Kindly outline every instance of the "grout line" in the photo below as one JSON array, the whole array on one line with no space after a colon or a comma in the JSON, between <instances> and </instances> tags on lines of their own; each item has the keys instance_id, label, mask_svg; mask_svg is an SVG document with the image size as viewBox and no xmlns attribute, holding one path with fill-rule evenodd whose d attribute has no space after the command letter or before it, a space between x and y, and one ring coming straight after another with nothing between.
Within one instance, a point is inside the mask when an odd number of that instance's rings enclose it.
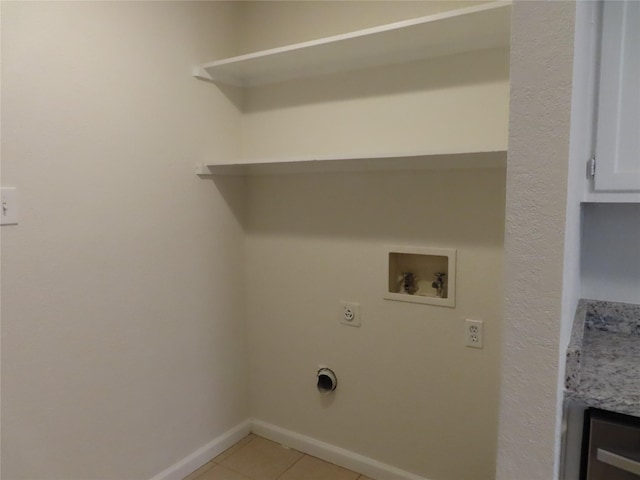
<instances>
[{"instance_id":1,"label":"grout line","mask_svg":"<svg viewBox=\"0 0 640 480\"><path fill-rule=\"evenodd\" d=\"M185 479L189 477L189 480L197 480L200 478L211 469L218 466L241 475L248 480L256 480L255 478L247 476L231 467L222 463L229 458L242 450L256 439L259 438L275 443L286 449L300 453L302 455L290 465L280 474L272 480L277 480L281 478L300 461L305 457L318 458L304 453L298 450L260 436L252 433L251 438L247 441L235 451L223 458L221 462L217 462L211 459L195 471L190 473ZM195 472L204 468L206 464L211 464L210 466L199 473L197 477L190 478ZM354 479L357 480L363 480L368 477L354 471L359 476ZM237 444L230 446L228 450L234 448ZM237 443L244 441L244 438Z\"/></svg>"},{"instance_id":2,"label":"grout line","mask_svg":"<svg viewBox=\"0 0 640 480\"><path fill-rule=\"evenodd\" d=\"M216 464L210 460L197 469L195 470L185 477L184 476L183 480L189 479L187 480L197 480L200 478L207 472L214 467L215 467ZM200 472L195 476L193 475L197 473L195 472Z\"/></svg>"},{"instance_id":3,"label":"grout line","mask_svg":"<svg viewBox=\"0 0 640 480\"><path fill-rule=\"evenodd\" d=\"M247 438L248 437L252 437L248 439L238 450L239 450L245 447L254 441L258 438L255 434L250 433L245 439ZM243 439L239 441L243 441L244 439Z\"/></svg>"},{"instance_id":4,"label":"grout line","mask_svg":"<svg viewBox=\"0 0 640 480\"><path fill-rule=\"evenodd\" d=\"M219 464L218 465L227 470L242 476L249 478L251 478L252 477L248 477L243 473L242 473L227 465Z\"/></svg>"},{"instance_id":5,"label":"grout line","mask_svg":"<svg viewBox=\"0 0 640 480\"><path fill-rule=\"evenodd\" d=\"M218 461L211 460L214 464L218 465L222 465L224 461L228 459L229 457L233 456L255 440L257 438L254 434L250 434L246 437L245 437L214 458L218 458L225 453L234 448L237 447L236 450L223 457L222 460ZM244 441L248 437L250 436L253 435L252 437L240 446L238 444Z\"/></svg>"},{"instance_id":6,"label":"grout line","mask_svg":"<svg viewBox=\"0 0 640 480\"><path fill-rule=\"evenodd\" d=\"M276 480L280 478L295 465L303 459L307 455L303 453L301 456L279 475L273 480ZM290 449L293 450L295 449Z\"/></svg>"},{"instance_id":7,"label":"grout line","mask_svg":"<svg viewBox=\"0 0 640 480\"><path fill-rule=\"evenodd\" d=\"M259 437L251 433L215 457L211 458L200 467L192 472L181 480L197 480L210 470L216 466L220 466L228 470L232 471L236 473L241 474L241 472L237 472L233 469L227 466L222 464L225 460L239 451ZM214 459L222 455L229 450L232 449L245 440L246 441L243 445L238 447L237 450L224 457L221 461L214 461ZM198 470L202 470L196 477L192 477ZM204 469L204 467L209 464L210 464L209 468ZM247 440L247 436L248 437L252 437Z\"/></svg>"}]
</instances>

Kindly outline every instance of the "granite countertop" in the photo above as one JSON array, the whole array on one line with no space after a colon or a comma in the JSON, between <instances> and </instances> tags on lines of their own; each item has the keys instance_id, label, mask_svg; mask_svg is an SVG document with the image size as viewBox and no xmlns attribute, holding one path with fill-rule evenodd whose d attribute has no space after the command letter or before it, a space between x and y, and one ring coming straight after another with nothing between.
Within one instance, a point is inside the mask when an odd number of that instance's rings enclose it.
<instances>
[{"instance_id":1,"label":"granite countertop","mask_svg":"<svg viewBox=\"0 0 640 480\"><path fill-rule=\"evenodd\" d=\"M565 391L565 397L588 406L640 417L640 305L588 300L581 300L578 307L567 352Z\"/></svg>"}]
</instances>

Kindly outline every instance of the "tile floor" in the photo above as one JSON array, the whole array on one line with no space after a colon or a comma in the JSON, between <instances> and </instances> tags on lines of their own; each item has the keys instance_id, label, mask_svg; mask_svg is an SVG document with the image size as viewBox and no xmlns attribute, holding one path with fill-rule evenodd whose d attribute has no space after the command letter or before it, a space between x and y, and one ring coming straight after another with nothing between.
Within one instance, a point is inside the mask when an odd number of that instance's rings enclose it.
<instances>
[{"instance_id":1,"label":"tile floor","mask_svg":"<svg viewBox=\"0 0 640 480\"><path fill-rule=\"evenodd\" d=\"M367 477L292 449L288 449L278 444L255 435L251 434L189 475L183 480L313 480L372 480Z\"/></svg>"}]
</instances>

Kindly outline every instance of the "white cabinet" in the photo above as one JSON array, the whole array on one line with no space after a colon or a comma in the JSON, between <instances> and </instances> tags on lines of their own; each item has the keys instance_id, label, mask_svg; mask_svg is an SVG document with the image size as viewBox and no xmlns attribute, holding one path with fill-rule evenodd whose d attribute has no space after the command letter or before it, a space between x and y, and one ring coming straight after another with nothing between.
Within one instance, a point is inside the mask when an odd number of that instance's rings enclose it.
<instances>
[{"instance_id":1,"label":"white cabinet","mask_svg":"<svg viewBox=\"0 0 640 480\"><path fill-rule=\"evenodd\" d=\"M594 183L593 192L640 192L640 2L635 0L619 1L607 1L603 3L600 63L600 79L597 118Z\"/></svg>"}]
</instances>

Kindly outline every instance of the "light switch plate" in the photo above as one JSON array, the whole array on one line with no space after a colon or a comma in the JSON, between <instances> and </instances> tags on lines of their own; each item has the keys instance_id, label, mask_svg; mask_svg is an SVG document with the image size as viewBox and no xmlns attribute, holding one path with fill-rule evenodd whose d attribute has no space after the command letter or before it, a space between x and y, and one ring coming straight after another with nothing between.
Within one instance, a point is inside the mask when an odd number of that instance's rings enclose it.
<instances>
[{"instance_id":1,"label":"light switch plate","mask_svg":"<svg viewBox=\"0 0 640 480\"><path fill-rule=\"evenodd\" d=\"M18 216L17 193L17 189L12 187L2 187L0 190L0 196L1 200L0 205L0 225L13 225L18 224L19 217Z\"/></svg>"}]
</instances>

